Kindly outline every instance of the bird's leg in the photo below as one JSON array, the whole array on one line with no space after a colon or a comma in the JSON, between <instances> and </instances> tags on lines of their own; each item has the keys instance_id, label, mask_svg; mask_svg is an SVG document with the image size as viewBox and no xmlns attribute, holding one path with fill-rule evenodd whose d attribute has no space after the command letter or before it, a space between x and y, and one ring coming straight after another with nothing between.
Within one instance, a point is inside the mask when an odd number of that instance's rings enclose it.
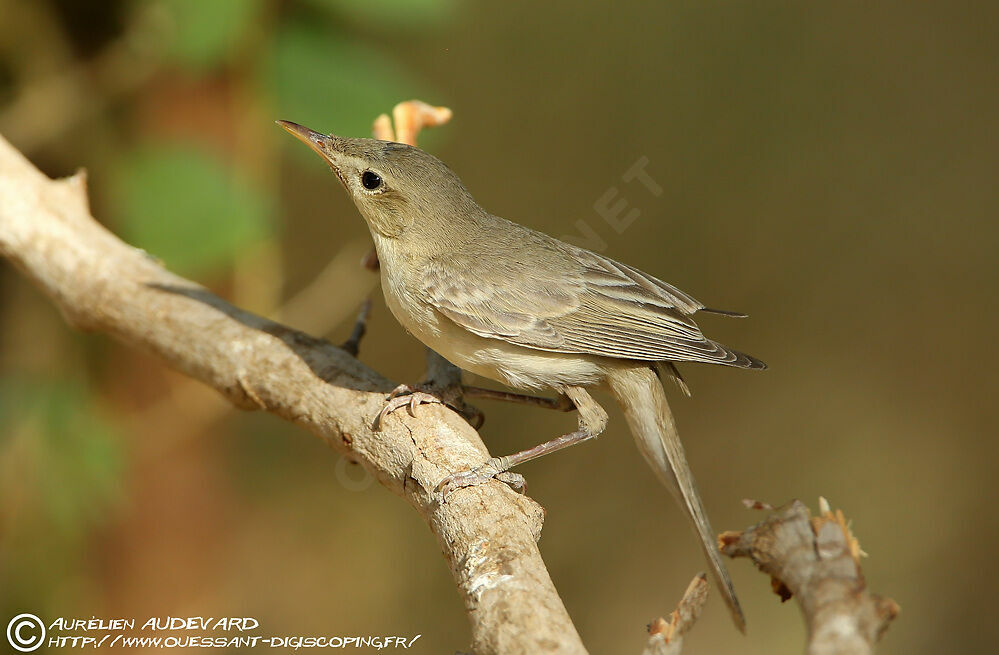
<instances>
[{"instance_id":1,"label":"bird's leg","mask_svg":"<svg viewBox=\"0 0 999 655\"><path fill-rule=\"evenodd\" d=\"M402 407L406 407L411 416L415 416L415 408L422 404L444 404L464 417L475 429L479 429L484 422L484 416L480 410L464 402L461 381L461 371L434 351L427 348L427 377L425 382L417 385L400 385L393 390L387 398L387 402L375 420L375 428L380 429L384 417Z\"/></svg>"},{"instance_id":2,"label":"bird's leg","mask_svg":"<svg viewBox=\"0 0 999 655\"><path fill-rule=\"evenodd\" d=\"M577 408L566 394L560 394L556 399L496 390L466 385L462 387L464 396L470 396L501 401L521 403L564 412L572 411Z\"/></svg>"},{"instance_id":3,"label":"bird's leg","mask_svg":"<svg viewBox=\"0 0 999 655\"><path fill-rule=\"evenodd\" d=\"M491 458L482 465L469 470L449 475L437 485L437 489L441 496L442 500L460 488L480 484L507 472L510 468L593 438L599 435L606 426L608 418L602 407L582 387L566 387L565 394L579 411L579 426L577 430L525 450L507 456Z\"/></svg>"}]
</instances>

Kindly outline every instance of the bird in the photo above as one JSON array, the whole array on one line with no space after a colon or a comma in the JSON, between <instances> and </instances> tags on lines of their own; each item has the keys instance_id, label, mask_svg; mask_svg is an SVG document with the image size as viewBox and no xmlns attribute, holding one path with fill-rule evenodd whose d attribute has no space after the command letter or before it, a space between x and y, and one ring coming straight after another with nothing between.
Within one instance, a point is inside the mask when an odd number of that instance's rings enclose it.
<instances>
[{"instance_id":1,"label":"bird","mask_svg":"<svg viewBox=\"0 0 999 655\"><path fill-rule=\"evenodd\" d=\"M676 362L698 362L747 369L766 369L765 362L705 337L692 317L699 312L744 317L739 313L712 309L672 285L625 264L494 215L481 207L446 163L419 148L397 142L323 134L289 121L276 122L323 158L345 188L371 231L380 266L381 284L388 309L409 333L459 368L526 392L555 391L578 411L578 429L513 455L492 458L474 469L452 473L437 487L446 493L490 479L519 464L598 436L608 424L608 414L590 395L592 389L607 389L620 406L641 454L687 515L737 629L745 633L745 618L719 550L684 451L663 385L671 382L690 395Z\"/></svg>"}]
</instances>

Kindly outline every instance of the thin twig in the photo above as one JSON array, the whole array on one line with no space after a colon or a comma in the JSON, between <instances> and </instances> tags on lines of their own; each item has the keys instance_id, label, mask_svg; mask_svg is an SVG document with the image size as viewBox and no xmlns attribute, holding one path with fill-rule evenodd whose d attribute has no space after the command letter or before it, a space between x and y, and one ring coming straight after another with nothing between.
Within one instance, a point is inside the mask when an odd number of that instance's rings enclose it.
<instances>
[{"instance_id":1,"label":"thin twig","mask_svg":"<svg viewBox=\"0 0 999 655\"><path fill-rule=\"evenodd\" d=\"M691 629L698 618L708 597L709 587L705 573L700 573L692 580L676 608L671 614L668 621L661 617L655 620L649 627L649 640L642 655L680 655L682 650L683 636Z\"/></svg>"},{"instance_id":2,"label":"thin twig","mask_svg":"<svg viewBox=\"0 0 999 655\"><path fill-rule=\"evenodd\" d=\"M370 314L372 303L369 297L363 302L350 337L340 347L352 356L357 357L359 353L359 349L360 343L366 332L368 318Z\"/></svg>"}]
</instances>

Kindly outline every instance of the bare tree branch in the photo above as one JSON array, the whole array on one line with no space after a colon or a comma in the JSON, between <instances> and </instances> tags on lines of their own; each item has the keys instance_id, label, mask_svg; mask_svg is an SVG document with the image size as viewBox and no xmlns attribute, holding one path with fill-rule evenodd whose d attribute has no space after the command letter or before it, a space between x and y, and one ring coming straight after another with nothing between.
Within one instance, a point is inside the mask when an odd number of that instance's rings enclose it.
<instances>
[{"instance_id":1,"label":"bare tree branch","mask_svg":"<svg viewBox=\"0 0 999 655\"><path fill-rule=\"evenodd\" d=\"M849 529L841 511L831 512L826 501L820 498L820 515L813 518L807 507L799 501L778 509L764 521L741 532L725 532L720 537L721 550L731 557L748 557L765 573L771 576L774 590L784 600L794 596L802 610L808 632L807 654L812 655L865 655L873 652L874 645L900 610L893 600L867 592L859 562L862 551ZM752 503L756 507L770 508L760 503Z\"/></svg>"},{"instance_id":2,"label":"bare tree branch","mask_svg":"<svg viewBox=\"0 0 999 655\"><path fill-rule=\"evenodd\" d=\"M371 428L388 392L396 385L329 343L233 307L196 284L168 272L150 256L122 242L90 217L84 173L60 181L49 180L0 136L0 252L50 296L73 327L102 332L159 356L168 364L216 389L239 408L267 410L311 431L340 452L359 462L385 487L408 501L422 516L438 540L469 614L476 653L581 653L585 651L536 548L544 516L541 506L497 482L464 489L440 505L432 490L448 473L482 463L489 455L475 431L454 413L438 405L421 407L416 419L401 411L388 418L381 433Z\"/></svg>"},{"instance_id":3,"label":"bare tree branch","mask_svg":"<svg viewBox=\"0 0 999 655\"><path fill-rule=\"evenodd\" d=\"M709 593L707 580L705 573L700 573L692 580L676 608L671 614L668 621L661 617L657 619L650 625L648 630L650 636L643 655L679 655L682 651L683 637L693 626L699 617Z\"/></svg>"}]
</instances>

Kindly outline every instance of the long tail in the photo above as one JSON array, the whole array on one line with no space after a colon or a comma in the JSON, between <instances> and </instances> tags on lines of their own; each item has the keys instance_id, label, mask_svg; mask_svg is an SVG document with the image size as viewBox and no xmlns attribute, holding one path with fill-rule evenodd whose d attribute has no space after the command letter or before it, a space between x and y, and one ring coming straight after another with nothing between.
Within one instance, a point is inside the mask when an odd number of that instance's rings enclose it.
<instances>
[{"instance_id":1,"label":"long tail","mask_svg":"<svg viewBox=\"0 0 999 655\"><path fill-rule=\"evenodd\" d=\"M667 486L688 516L701 542L702 548L710 564L714 578L731 613L734 622L740 631L745 632L745 619L727 571L723 563L710 525L685 455L661 382L653 370L644 366L611 370L607 380L610 390L623 410L639 449L660 480Z\"/></svg>"}]
</instances>

